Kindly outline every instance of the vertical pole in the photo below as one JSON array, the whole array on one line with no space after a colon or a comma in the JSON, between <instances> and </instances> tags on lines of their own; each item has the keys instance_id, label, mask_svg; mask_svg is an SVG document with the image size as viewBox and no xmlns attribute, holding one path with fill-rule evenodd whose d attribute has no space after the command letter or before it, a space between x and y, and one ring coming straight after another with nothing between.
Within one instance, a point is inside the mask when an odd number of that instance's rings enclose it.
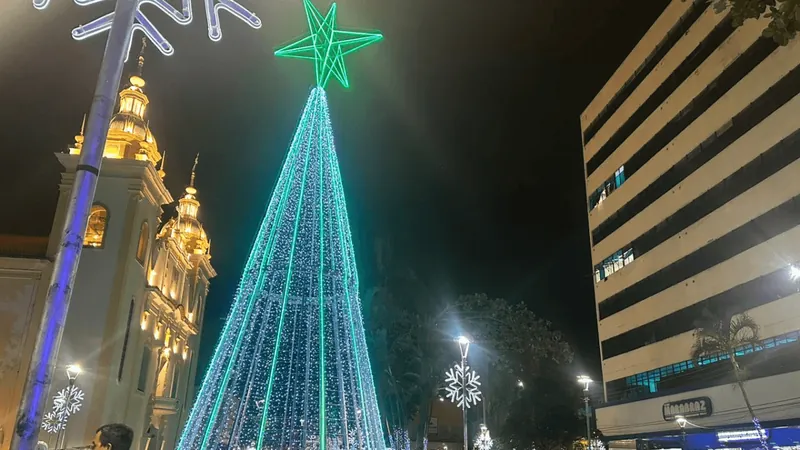
<instances>
[{"instance_id":1,"label":"vertical pole","mask_svg":"<svg viewBox=\"0 0 800 450\"><path fill-rule=\"evenodd\" d=\"M65 447L65 443L68 424L68 416L65 416L64 425L59 432L56 444L56 449L62 449ZM75 383L75 379L70 379L68 386L67 404L71 404L72 396L74 395L73 390Z\"/></svg>"},{"instance_id":2,"label":"vertical pole","mask_svg":"<svg viewBox=\"0 0 800 450\"><path fill-rule=\"evenodd\" d=\"M71 192L60 241L46 298L42 317L28 371L11 444L12 450L34 450L47 396L50 388L69 306L75 276L78 267L88 216L94 197L107 134L116 99L126 54L131 36L138 0L117 0L114 14L88 119L85 140L76 169L74 184Z\"/></svg>"},{"instance_id":3,"label":"vertical pole","mask_svg":"<svg viewBox=\"0 0 800 450\"><path fill-rule=\"evenodd\" d=\"M462 352L462 359L461 363L463 372L462 377L462 409L463 429L463 433L464 445L463 450L468 450L468 437L467 418L466 403L467 395L466 388L467 390L466 381L466 356L465 352Z\"/></svg>"},{"instance_id":4,"label":"vertical pole","mask_svg":"<svg viewBox=\"0 0 800 450\"><path fill-rule=\"evenodd\" d=\"M591 437L590 418L589 397L588 388L588 384L585 393L584 401L585 405L585 419L586 423L587 443L587 450L591 450Z\"/></svg>"}]
</instances>

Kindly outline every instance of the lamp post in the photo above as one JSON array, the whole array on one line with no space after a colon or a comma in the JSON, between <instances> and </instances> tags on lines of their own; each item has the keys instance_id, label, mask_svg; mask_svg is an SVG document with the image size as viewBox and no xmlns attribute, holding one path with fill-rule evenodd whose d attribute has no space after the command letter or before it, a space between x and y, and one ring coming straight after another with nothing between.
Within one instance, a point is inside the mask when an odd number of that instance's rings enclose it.
<instances>
[{"instance_id":1,"label":"lamp post","mask_svg":"<svg viewBox=\"0 0 800 450\"><path fill-rule=\"evenodd\" d=\"M685 428L688 421L687 421L685 417L678 415L675 419L681 430L681 434L682 442L681 448L684 449L686 448L686 435Z\"/></svg>"},{"instance_id":2,"label":"lamp post","mask_svg":"<svg viewBox=\"0 0 800 450\"><path fill-rule=\"evenodd\" d=\"M581 375L577 377L577 381L584 386L583 390L584 394L585 416L586 423L587 443L587 450L590 450L591 446L591 433L590 420L589 397L589 385L594 381L586 375Z\"/></svg>"},{"instance_id":3,"label":"lamp post","mask_svg":"<svg viewBox=\"0 0 800 450\"><path fill-rule=\"evenodd\" d=\"M470 340L465 336L461 335L456 340L459 346L461 357L461 365L466 373L466 362L470 344ZM463 435L464 445L463 450L468 450L468 428L467 421L466 400L462 404ZM463 394L466 399L467 394L466 389L467 389L466 382L462 383Z\"/></svg>"},{"instance_id":4,"label":"lamp post","mask_svg":"<svg viewBox=\"0 0 800 450\"><path fill-rule=\"evenodd\" d=\"M66 366L66 371L68 379L68 386L66 403L68 404L72 401L72 397L74 394L74 389L75 383L82 370L80 366L76 364ZM68 414L65 413L63 425L59 431L56 441L56 449L60 449L64 448L64 442L66 438L66 434L68 422Z\"/></svg>"}]
</instances>

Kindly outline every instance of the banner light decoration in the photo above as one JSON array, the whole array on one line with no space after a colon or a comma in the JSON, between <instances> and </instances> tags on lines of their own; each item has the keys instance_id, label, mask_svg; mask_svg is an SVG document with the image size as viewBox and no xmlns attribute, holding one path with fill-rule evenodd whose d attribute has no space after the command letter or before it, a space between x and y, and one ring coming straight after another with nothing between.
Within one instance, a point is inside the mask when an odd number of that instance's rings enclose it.
<instances>
[{"instance_id":1,"label":"banner light decoration","mask_svg":"<svg viewBox=\"0 0 800 450\"><path fill-rule=\"evenodd\" d=\"M135 13L133 31L141 31L155 46L163 54L168 56L174 54L174 47L141 10L142 6L148 4L153 5L180 25L187 25L191 23L193 18L191 0L181 0L181 6L180 10L171 5L167 0L140 0ZM207 17L208 35L211 40L216 42L221 40L222 34L219 12L226 11L254 29L259 29L262 25L261 20L253 13L235 0L204 0L205 11ZM95 19L85 25L81 25L72 30L72 37L76 40L83 40L110 30L114 16L114 11ZM50 0L33 0L33 5L36 9L43 10L49 5ZM106 0L74 0L78 6L87 6L102 2ZM133 32L126 53L126 62L129 54L133 39Z\"/></svg>"}]
</instances>

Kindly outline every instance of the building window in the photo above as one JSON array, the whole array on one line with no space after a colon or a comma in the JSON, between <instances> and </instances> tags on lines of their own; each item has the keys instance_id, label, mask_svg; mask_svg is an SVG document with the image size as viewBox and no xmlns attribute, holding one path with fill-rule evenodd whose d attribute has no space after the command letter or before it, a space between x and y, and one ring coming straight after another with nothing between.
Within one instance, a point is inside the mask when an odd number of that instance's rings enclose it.
<instances>
[{"instance_id":1,"label":"building window","mask_svg":"<svg viewBox=\"0 0 800 450\"><path fill-rule=\"evenodd\" d=\"M643 387L647 393L653 394L659 391L661 380L670 376L681 375L688 371L692 370L699 366L704 366L728 360L729 356L725 354L708 355L698 361L688 360L629 376L624 379L627 388ZM800 340L800 334L797 330L781 335L761 340L759 344L755 346L750 344L738 347L735 350L736 355L739 356L797 342Z\"/></svg>"},{"instance_id":2,"label":"building window","mask_svg":"<svg viewBox=\"0 0 800 450\"><path fill-rule=\"evenodd\" d=\"M603 202L606 198L623 184L626 180L624 169L624 164L616 170L613 176L604 182L602 184L589 198L589 212L597 206Z\"/></svg>"},{"instance_id":3,"label":"building window","mask_svg":"<svg viewBox=\"0 0 800 450\"><path fill-rule=\"evenodd\" d=\"M635 258L633 250L630 248L624 251L620 250L604 260L595 267L595 282L598 283L614 273L620 270L624 267L633 262Z\"/></svg>"},{"instance_id":4,"label":"building window","mask_svg":"<svg viewBox=\"0 0 800 450\"><path fill-rule=\"evenodd\" d=\"M150 363L151 355L151 350L149 347L145 346L143 350L142 360L140 370L137 388L139 392L145 392L147 384L147 380L149 372Z\"/></svg>"},{"instance_id":5,"label":"building window","mask_svg":"<svg viewBox=\"0 0 800 450\"><path fill-rule=\"evenodd\" d=\"M140 264L144 264L149 240L149 227L146 221L141 224L139 239L137 245L136 258Z\"/></svg>"},{"instance_id":6,"label":"building window","mask_svg":"<svg viewBox=\"0 0 800 450\"><path fill-rule=\"evenodd\" d=\"M174 366L172 382L170 392L170 398L176 399L178 393L180 373L180 364L177 364Z\"/></svg>"},{"instance_id":7,"label":"building window","mask_svg":"<svg viewBox=\"0 0 800 450\"><path fill-rule=\"evenodd\" d=\"M100 248L104 247L104 242L108 221L108 210L104 206L97 204L92 206L88 220L83 246L85 247Z\"/></svg>"},{"instance_id":8,"label":"building window","mask_svg":"<svg viewBox=\"0 0 800 450\"><path fill-rule=\"evenodd\" d=\"M125 334L124 337L122 349L120 362L118 372L117 381L121 382L123 377L123 373L127 349L128 344L130 335L132 319L133 317L135 304L134 299L131 299Z\"/></svg>"}]
</instances>

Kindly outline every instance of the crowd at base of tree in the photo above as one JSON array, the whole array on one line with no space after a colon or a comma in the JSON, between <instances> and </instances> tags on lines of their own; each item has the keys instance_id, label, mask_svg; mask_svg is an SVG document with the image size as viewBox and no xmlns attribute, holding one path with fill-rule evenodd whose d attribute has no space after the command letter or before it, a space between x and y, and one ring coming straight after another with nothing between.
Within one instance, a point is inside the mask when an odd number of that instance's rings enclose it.
<instances>
[{"instance_id":1,"label":"crowd at base of tree","mask_svg":"<svg viewBox=\"0 0 800 450\"><path fill-rule=\"evenodd\" d=\"M378 268L382 279L365 297L372 360L381 406L387 429L409 430L412 436L427 436L431 404L441 396L445 371L461 358L453 337L465 333L476 343L469 350L469 364L478 370L481 377L486 418L485 422L494 437L494 448L552 450L573 448L576 441L585 435L581 390L574 382L573 351L549 322L535 316L526 306L481 294L466 295L447 300L431 292L412 271L391 271L384 251L378 254ZM424 447L423 439L416 439L409 445L417 450ZM478 422L470 422L471 430L477 430Z\"/></svg>"}]
</instances>

